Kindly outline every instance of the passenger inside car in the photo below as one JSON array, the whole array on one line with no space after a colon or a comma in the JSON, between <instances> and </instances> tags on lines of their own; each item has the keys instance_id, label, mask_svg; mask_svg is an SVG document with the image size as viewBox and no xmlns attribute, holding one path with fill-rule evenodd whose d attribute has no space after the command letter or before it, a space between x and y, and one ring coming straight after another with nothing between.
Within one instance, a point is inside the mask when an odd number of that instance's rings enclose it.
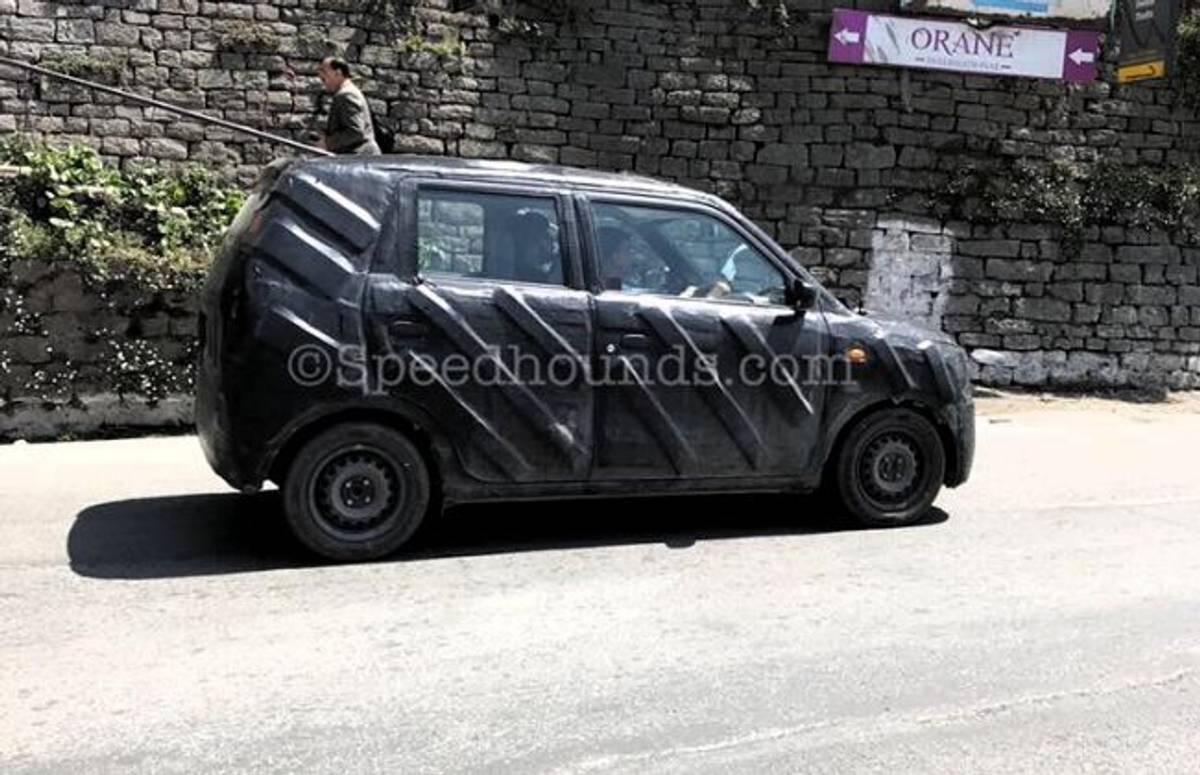
<instances>
[{"instance_id":1,"label":"passenger inside car","mask_svg":"<svg viewBox=\"0 0 1200 775\"><path fill-rule=\"evenodd\" d=\"M557 247L558 241L549 219L541 213L529 210L523 210L513 217L510 232L513 236L514 258L513 279L522 282L545 283L562 283L564 279L561 260Z\"/></svg>"},{"instance_id":2,"label":"passenger inside car","mask_svg":"<svg viewBox=\"0 0 1200 775\"><path fill-rule=\"evenodd\" d=\"M603 285L606 290L625 290L632 278L634 258L629 234L620 228L612 226L598 228L597 235L601 258L600 263Z\"/></svg>"}]
</instances>

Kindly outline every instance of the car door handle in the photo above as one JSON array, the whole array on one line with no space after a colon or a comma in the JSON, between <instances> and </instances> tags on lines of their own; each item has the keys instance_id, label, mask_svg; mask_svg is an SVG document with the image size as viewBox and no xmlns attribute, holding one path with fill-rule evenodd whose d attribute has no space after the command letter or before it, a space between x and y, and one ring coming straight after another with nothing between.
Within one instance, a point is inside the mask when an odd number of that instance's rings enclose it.
<instances>
[{"instance_id":1,"label":"car door handle","mask_svg":"<svg viewBox=\"0 0 1200 775\"><path fill-rule=\"evenodd\" d=\"M405 320L397 320L390 323L388 327L389 334L393 337L403 339L422 338L428 336L432 330L426 325L415 321Z\"/></svg>"},{"instance_id":2,"label":"car door handle","mask_svg":"<svg viewBox=\"0 0 1200 775\"><path fill-rule=\"evenodd\" d=\"M626 349L648 349L650 346L650 338L642 334L628 334L622 336L619 341L621 348Z\"/></svg>"}]
</instances>

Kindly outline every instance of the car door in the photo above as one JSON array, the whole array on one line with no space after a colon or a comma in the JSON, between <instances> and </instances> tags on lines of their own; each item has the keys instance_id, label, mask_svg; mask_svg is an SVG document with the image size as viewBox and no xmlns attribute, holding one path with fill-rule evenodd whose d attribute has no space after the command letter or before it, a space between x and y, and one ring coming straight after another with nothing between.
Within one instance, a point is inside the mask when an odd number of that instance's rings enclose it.
<instances>
[{"instance_id":1,"label":"car door","mask_svg":"<svg viewBox=\"0 0 1200 775\"><path fill-rule=\"evenodd\" d=\"M581 287L577 228L569 198L559 191L436 180L411 180L403 185L399 267L395 273L374 277L368 307L375 366L384 364L376 380L395 400L413 403L430 413L451 436L467 474L486 482L580 481L588 479L593 451L593 392L587 380L588 359L594 347L590 294Z\"/></svg>"},{"instance_id":2,"label":"car door","mask_svg":"<svg viewBox=\"0 0 1200 775\"><path fill-rule=\"evenodd\" d=\"M822 384L828 336L823 316L818 310L798 311L786 302L789 278L795 276L766 243L723 212L706 206L666 206L656 201L588 196L579 200L585 227L588 276L597 293L595 304L596 444L594 479L748 478L800 476L813 462L824 395Z\"/></svg>"}]
</instances>

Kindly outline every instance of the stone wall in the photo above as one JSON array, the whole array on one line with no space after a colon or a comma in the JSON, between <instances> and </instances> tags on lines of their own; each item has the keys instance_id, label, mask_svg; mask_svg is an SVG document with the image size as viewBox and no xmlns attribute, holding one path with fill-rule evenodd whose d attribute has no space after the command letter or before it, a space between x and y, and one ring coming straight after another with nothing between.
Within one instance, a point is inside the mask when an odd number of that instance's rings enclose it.
<instances>
[{"instance_id":1,"label":"stone wall","mask_svg":"<svg viewBox=\"0 0 1200 775\"><path fill-rule=\"evenodd\" d=\"M1177 167L1200 159L1200 121L1167 86L1068 85L1056 82L827 65L825 55L832 0L790 0L788 26L745 0L642 2L638 0L563 0L524 20L445 12L447 0L279 0L272 2L185 0L0 0L0 51L31 61L80 56L114 63L131 89L294 137L318 123L313 64L332 44L354 61L377 111L397 121L402 151L557 163L636 171L716 192L743 209L849 302L940 323L976 352L986 382L1195 385L1198 370L1196 250L1165 235L1096 228L1080 252L1065 250L1053 227L1031 224L996 227L931 219L932 202L964 164L1011 159L1080 161L1111 160L1151 167ZM0 129L90 143L121 163L202 161L247 177L282 150L218 129L3 71L15 81L0 81ZM884 10L889 1L836 3Z\"/></svg>"},{"instance_id":2,"label":"stone wall","mask_svg":"<svg viewBox=\"0 0 1200 775\"><path fill-rule=\"evenodd\" d=\"M1200 285L1197 281L1200 245L1182 246L1167 233L1113 226L1086 230L1081 240L1064 240L1059 230L1039 223L981 226L905 216L879 217L871 236L874 254L866 301L868 310L919 320L954 334L980 367L979 382L989 385L1195 389L1200 386Z\"/></svg>"},{"instance_id":3,"label":"stone wall","mask_svg":"<svg viewBox=\"0 0 1200 775\"><path fill-rule=\"evenodd\" d=\"M193 387L197 340L196 296L191 292L150 293L120 281L101 283L86 277L73 268L19 260L0 273L4 293L0 301L0 440L19 438L41 439L76 434L116 434L130 428L187 426L191 421L189 396Z\"/></svg>"}]
</instances>

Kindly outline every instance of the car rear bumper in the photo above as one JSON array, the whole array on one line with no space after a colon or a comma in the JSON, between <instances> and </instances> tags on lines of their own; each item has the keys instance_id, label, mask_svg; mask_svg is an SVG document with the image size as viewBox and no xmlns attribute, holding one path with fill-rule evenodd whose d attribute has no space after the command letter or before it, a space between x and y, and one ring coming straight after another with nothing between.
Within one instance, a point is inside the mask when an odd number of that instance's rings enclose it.
<instances>
[{"instance_id":1,"label":"car rear bumper","mask_svg":"<svg viewBox=\"0 0 1200 775\"><path fill-rule=\"evenodd\" d=\"M962 485L969 479L973 466L976 442L975 405L969 396L965 399L946 408L946 427L952 438L954 453L947 471L945 483L948 487L956 487Z\"/></svg>"},{"instance_id":2,"label":"car rear bumper","mask_svg":"<svg viewBox=\"0 0 1200 775\"><path fill-rule=\"evenodd\" d=\"M213 470L232 487L243 492L254 492L260 489L263 481L251 455L240 453L233 431L232 416L218 375L203 363L198 374L196 397L196 422L199 440L207 461Z\"/></svg>"}]
</instances>

